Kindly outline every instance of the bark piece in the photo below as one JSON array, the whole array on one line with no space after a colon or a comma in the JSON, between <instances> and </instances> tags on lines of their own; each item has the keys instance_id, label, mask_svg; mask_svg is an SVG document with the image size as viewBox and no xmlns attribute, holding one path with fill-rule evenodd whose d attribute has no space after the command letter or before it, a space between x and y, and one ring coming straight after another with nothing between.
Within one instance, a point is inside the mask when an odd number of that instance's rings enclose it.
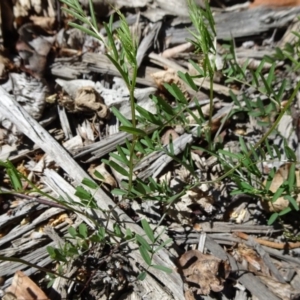
<instances>
[{"instance_id":1,"label":"bark piece","mask_svg":"<svg viewBox=\"0 0 300 300\"><path fill-rule=\"evenodd\" d=\"M201 294L208 295L211 291L218 292L222 291L224 287L223 284L226 278L229 274L229 267L228 263L221 260L211 255L202 254L199 250L190 250L182 255L179 260L179 264L183 269L182 271L186 281L198 286L197 290L197 294Z\"/></svg>"},{"instance_id":2,"label":"bark piece","mask_svg":"<svg viewBox=\"0 0 300 300\"><path fill-rule=\"evenodd\" d=\"M27 276L22 272L21 271L17 271L13 279L12 285L8 288L6 290L7 293L11 293L16 296L17 300L28 300L43 299L47 300L49 299L41 289Z\"/></svg>"}]
</instances>

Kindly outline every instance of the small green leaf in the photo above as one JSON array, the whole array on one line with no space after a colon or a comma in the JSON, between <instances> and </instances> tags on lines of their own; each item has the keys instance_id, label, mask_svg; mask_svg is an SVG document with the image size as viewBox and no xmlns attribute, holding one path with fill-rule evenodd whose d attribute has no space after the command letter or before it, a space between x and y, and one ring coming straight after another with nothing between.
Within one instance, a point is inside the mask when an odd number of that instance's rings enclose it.
<instances>
[{"instance_id":1,"label":"small green leaf","mask_svg":"<svg viewBox=\"0 0 300 300\"><path fill-rule=\"evenodd\" d=\"M276 99L279 104L282 100L283 94L284 94L287 82L287 80L285 79L283 79L282 83L276 96Z\"/></svg>"},{"instance_id":2,"label":"small green leaf","mask_svg":"<svg viewBox=\"0 0 300 300\"><path fill-rule=\"evenodd\" d=\"M140 141L141 140L137 140L135 146L135 150L143 154L146 154L147 153L144 148Z\"/></svg>"},{"instance_id":3,"label":"small green leaf","mask_svg":"<svg viewBox=\"0 0 300 300\"><path fill-rule=\"evenodd\" d=\"M146 234L152 243L156 242L155 241L154 235L153 231L150 226L146 219L142 219L141 222L143 228Z\"/></svg>"},{"instance_id":4,"label":"small green leaf","mask_svg":"<svg viewBox=\"0 0 300 300\"><path fill-rule=\"evenodd\" d=\"M110 192L114 195L119 196L123 196L128 194L128 193L127 191L115 188L116 189L114 189Z\"/></svg>"},{"instance_id":5,"label":"small green leaf","mask_svg":"<svg viewBox=\"0 0 300 300\"><path fill-rule=\"evenodd\" d=\"M96 19L95 15L94 8L92 0L89 0L89 4L90 12L92 23L95 29L98 30L97 22Z\"/></svg>"},{"instance_id":6,"label":"small green leaf","mask_svg":"<svg viewBox=\"0 0 300 300\"><path fill-rule=\"evenodd\" d=\"M121 237L122 235L121 227L118 225L120 224L114 223L113 227L115 235L118 237Z\"/></svg>"},{"instance_id":7,"label":"small green leaf","mask_svg":"<svg viewBox=\"0 0 300 300\"><path fill-rule=\"evenodd\" d=\"M66 255L66 256L70 257L74 257L74 256L79 254L78 249L76 247L69 243L66 243L64 247L64 252Z\"/></svg>"},{"instance_id":8,"label":"small green leaf","mask_svg":"<svg viewBox=\"0 0 300 300\"><path fill-rule=\"evenodd\" d=\"M51 279L47 284L47 289L51 288L53 285L55 281L55 279Z\"/></svg>"},{"instance_id":9,"label":"small green leaf","mask_svg":"<svg viewBox=\"0 0 300 300\"><path fill-rule=\"evenodd\" d=\"M165 82L164 86L169 92L173 97L182 103L187 105L188 103L188 102L184 95L177 85L175 84L170 85L166 83Z\"/></svg>"},{"instance_id":10,"label":"small green leaf","mask_svg":"<svg viewBox=\"0 0 300 300\"><path fill-rule=\"evenodd\" d=\"M246 154L248 153L248 149L245 143L243 138L240 136L239 137L239 141L241 148L245 155Z\"/></svg>"},{"instance_id":11,"label":"small green leaf","mask_svg":"<svg viewBox=\"0 0 300 300\"><path fill-rule=\"evenodd\" d=\"M93 37L98 40L101 40L101 37L97 34L91 30L85 27L72 22L69 22L68 25L70 26L78 29Z\"/></svg>"},{"instance_id":12,"label":"small green leaf","mask_svg":"<svg viewBox=\"0 0 300 300\"><path fill-rule=\"evenodd\" d=\"M284 198L284 199L288 200L293 207L296 211L299 211L299 206L297 202L294 198L289 195L285 195Z\"/></svg>"},{"instance_id":13,"label":"small green leaf","mask_svg":"<svg viewBox=\"0 0 300 300\"><path fill-rule=\"evenodd\" d=\"M96 189L100 187L95 183L95 182L90 179L86 178L84 178L81 183L86 186L91 187L89 188Z\"/></svg>"},{"instance_id":14,"label":"small green leaf","mask_svg":"<svg viewBox=\"0 0 300 300\"><path fill-rule=\"evenodd\" d=\"M279 160L281 160L281 153L279 147L277 145L273 145L273 148L276 153L276 158Z\"/></svg>"},{"instance_id":15,"label":"small green leaf","mask_svg":"<svg viewBox=\"0 0 300 300\"><path fill-rule=\"evenodd\" d=\"M52 259L56 256L55 255L54 248L51 246L47 246L46 249Z\"/></svg>"},{"instance_id":16,"label":"small green leaf","mask_svg":"<svg viewBox=\"0 0 300 300\"><path fill-rule=\"evenodd\" d=\"M260 97L258 97L256 103L257 107L259 110L262 116L266 115L265 108L262 101Z\"/></svg>"},{"instance_id":17,"label":"small green leaf","mask_svg":"<svg viewBox=\"0 0 300 300\"><path fill-rule=\"evenodd\" d=\"M240 183L242 188L248 191L252 191L254 188L247 182L242 181L241 183Z\"/></svg>"},{"instance_id":18,"label":"small green leaf","mask_svg":"<svg viewBox=\"0 0 300 300\"><path fill-rule=\"evenodd\" d=\"M147 250L142 244L139 248L139 250L141 254L141 255L146 263L150 266L151 266L152 261L148 251Z\"/></svg>"},{"instance_id":19,"label":"small green leaf","mask_svg":"<svg viewBox=\"0 0 300 300\"><path fill-rule=\"evenodd\" d=\"M134 235L133 235L132 231L128 228L127 227L125 235L125 239L128 240L132 239Z\"/></svg>"},{"instance_id":20,"label":"small green leaf","mask_svg":"<svg viewBox=\"0 0 300 300\"><path fill-rule=\"evenodd\" d=\"M178 71L178 75L184 82L185 80L185 83L195 91L198 91L198 87L197 87L192 78L188 73L183 73L182 71Z\"/></svg>"},{"instance_id":21,"label":"small green leaf","mask_svg":"<svg viewBox=\"0 0 300 300\"><path fill-rule=\"evenodd\" d=\"M109 25L108 25L104 23L103 25L106 31L107 35L108 42L108 46L112 49L114 58L116 60L118 60L119 56L114 40L112 33L113 31L112 25L113 21L113 15L111 15L109 21Z\"/></svg>"},{"instance_id":22,"label":"small green leaf","mask_svg":"<svg viewBox=\"0 0 300 300\"><path fill-rule=\"evenodd\" d=\"M76 189L75 195L81 199L90 200L92 197L92 195L82 187L81 186L77 186Z\"/></svg>"},{"instance_id":23,"label":"small green leaf","mask_svg":"<svg viewBox=\"0 0 300 300\"><path fill-rule=\"evenodd\" d=\"M231 157L235 159L240 160L244 157L243 156L242 154L234 153L227 151L228 150L219 149L219 153L220 153L226 156Z\"/></svg>"},{"instance_id":24,"label":"small green leaf","mask_svg":"<svg viewBox=\"0 0 300 300\"><path fill-rule=\"evenodd\" d=\"M77 236L77 233L74 227L70 226L68 229L69 234L74 238Z\"/></svg>"},{"instance_id":25,"label":"small green leaf","mask_svg":"<svg viewBox=\"0 0 300 300\"><path fill-rule=\"evenodd\" d=\"M141 272L137 277L138 280L142 281L146 278L147 274L145 271L143 272Z\"/></svg>"},{"instance_id":26,"label":"small green leaf","mask_svg":"<svg viewBox=\"0 0 300 300\"><path fill-rule=\"evenodd\" d=\"M174 157L174 146L172 138L172 135L170 135L169 138L168 150L171 152L169 153L171 157Z\"/></svg>"},{"instance_id":27,"label":"small green leaf","mask_svg":"<svg viewBox=\"0 0 300 300\"><path fill-rule=\"evenodd\" d=\"M154 253L158 252L159 251L163 248L168 244L172 242L172 239L170 238L168 239L161 244L156 248L155 247Z\"/></svg>"},{"instance_id":28,"label":"small green leaf","mask_svg":"<svg viewBox=\"0 0 300 300\"><path fill-rule=\"evenodd\" d=\"M149 251L151 251L151 248L147 241L141 236L137 234L136 235L135 237L137 242L142 246Z\"/></svg>"},{"instance_id":29,"label":"small green leaf","mask_svg":"<svg viewBox=\"0 0 300 300\"><path fill-rule=\"evenodd\" d=\"M290 166L290 168L288 177L287 181L288 179L289 192L291 193L294 189L296 179L295 174L295 163L292 163Z\"/></svg>"},{"instance_id":30,"label":"small green leaf","mask_svg":"<svg viewBox=\"0 0 300 300\"><path fill-rule=\"evenodd\" d=\"M274 194L272 198L271 202L274 202L281 196L285 189L286 188L282 187L283 185L282 183L281 188L280 186Z\"/></svg>"},{"instance_id":31,"label":"small green leaf","mask_svg":"<svg viewBox=\"0 0 300 300\"><path fill-rule=\"evenodd\" d=\"M12 185L15 191L22 191L23 189L23 188L20 175L19 173L13 164L9 161L7 161L7 162L5 165L7 173L10 179Z\"/></svg>"},{"instance_id":32,"label":"small green leaf","mask_svg":"<svg viewBox=\"0 0 300 300\"><path fill-rule=\"evenodd\" d=\"M277 214L280 216L282 216L291 212L293 210L289 207L286 208L282 210L282 211Z\"/></svg>"},{"instance_id":33,"label":"small green leaf","mask_svg":"<svg viewBox=\"0 0 300 300\"><path fill-rule=\"evenodd\" d=\"M57 249L50 246L49 246L46 248L51 258L51 259L63 262L67 262L66 257L62 255L62 253Z\"/></svg>"},{"instance_id":34,"label":"small green leaf","mask_svg":"<svg viewBox=\"0 0 300 300\"><path fill-rule=\"evenodd\" d=\"M274 62L268 72L267 82L269 86L271 86L274 79L274 74L276 65L275 64Z\"/></svg>"},{"instance_id":35,"label":"small green leaf","mask_svg":"<svg viewBox=\"0 0 300 300\"><path fill-rule=\"evenodd\" d=\"M166 267L161 265L152 265L150 266L161 271L166 272L164 273L170 274L172 273L172 269Z\"/></svg>"},{"instance_id":36,"label":"small green leaf","mask_svg":"<svg viewBox=\"0 0 300 300\"><path fill-rule=\"evenodd\" d=\"M193 61L191 60L189 60L189 63L191 63L191 65L195 68L198 73L200 77L204 77L205 76L204 71L204 70L200 68L200 66Z\"/></svg>"},{"instance_id":37,"label":"small green leaf","mask_svg":"<svg viewBox=\"0 0 300 300\"><path fill-rule=\"evenodd\" d=\"M104 239L106 234L105 227L101 227L98 229L98 233L97 233L99 237L103 240Z\"/></svg>"},{"instance_id":38,"label":"small green leaf","mask_svg":"<svg viewBox=\"0 0 300 300\"><path fill-rule=\"evenodd\" d=\"M294 161L297 161L297 158L295 153L288 145L286 140L284 140L284 150L288 160L296 162Z\"/></svg>"},{"instance_id":39,"label":"small green leaf","mask_svg":"<svg viewBox=\"0 0 300 300\"><path fill-rule=\"evenodd\" d=\"M149 122L156 125L161 126L163 123L159 117L159 116L153 114L142 107L138 105L136 105L136 109L139 113L142 116Z\"/></svg>"},{"instance_id":40,"label":"small green leaf","mask_svg":"<svg viewBox=\"0 0 300 300\"><path fill-rule=\"evenodd\" d=\"M113 161L109 161L105 159L101 160L106 164L110 166L112 168L119 173L124 176L129 177L129 174L127 170L126 170L115 162Z\"/></svg>"},{"instance_id":41,"label":"small green leaf","mask_svg":"<svg viewBox=\"0 0 300 300\"><path fill-rule=\"evenodd\" d=\"M272 87L269 85L268 84L267 80L265 78L263 73L261 73L260 76L261 80L263 81L264 87L268 95L271 95L272 93ZM264 94L264 89L260 89L261 90Z\"/></svg>"},{"instance_id":42,"label":"small green leaf","mask_svg":"<svg viewBox=\"0 0 300 300\"><path fill-rule=\"evenodd\" d=\"M172 203L178 199L182 196L182 193L180 193L175 195L174 195L170 197L167 201L167 203Z\"/></svg>"},{"instance_id":43,"label":"small green leaf","mask_svg":"<svg viewBox=\"0 0 300 300\"><path fill-rule=\"evenodd\" d=\"M168 104L164 99L160 97L152 96L153 100L162 108L162 110L171 116L174 116L176 114L174 110L171 105Z\"/></svg>"},{"instance_id":44,"label":"small green leaf","mask_svg":"<svg viewBox=\"0 0 300 300\"><path fill-rule=\"evenodd\" d=\"M277 213L273 213L270 217L268 221L268 225L271 225L276 221L279 216L279 214Z\"/></svg>"},{"instance_id":45,"label":"small green leaf","mask_svg":"<svg viewBox=\"0 0 300 300\"><path fill-rule=\"evenodd\" d=\"M129 161L125 155L124 152L123 153L124 155L119 155L115 153L111 153L109 154L110 156L111 157L120 162L123 164L126 164L124 165L129 166Z\"/></svg>"},{"instance_id":46,"label":"small green leaf","mask_svg":"<svg viewBox=\"0 0 300 300\"><path fill-rule=\"evenodd\" d=\"M127 126L120 126L120 130L134 135L137 136L142 137L146 135L148 134L144 131L138 128L131 127Z\"/></svg>"},{"instance_id":47,"label":"small green leaf","mask_svg":"<svg viewBox=\"0 0 300 300\"><path fill-rule=\"evenodd\" d=\"M80 234L82 238L86 239L87 237L87 228L86 224L82 223L83 224L80 224L78 228L79 234Z\"/></svg>"},{"instance_id":48,"label":"small green leaf","mask_svg":"<svg viewBox=\"0 0 300 300\"><path fill-rule=\"evenodd\" d=\"M111 108L111 109L113 113L119 120L123 125L127 127L131 127L132 128L133 126L131 122L126 118L114 107Z\"/></svg>"},{"instance_id":49,"label":"small green leaf","mask_svg":"<svg viewBox=\"0 0 300 300\"><path fill-rule=\"evenodd\" d=\"M95 170L94 175L95 176L101 180L104 180L104 178L102 174L100 173L98 172L100 171Z\"/></svg>"},{"instance_id":50,"label":"small green leaf","mask_svg":"<svg viewBox=\"0 0 300 300\"><path fill-rule=\"evenodd\" d=\"M109 59L113 64L116 68L125 82L127 84L125 85L130 85L130 79L127 68L125 63L121 61L119 62L110 55L108 54L106 54ZM115 111L119 111L114 107L112 107L111 110L115 115L122 123L123 124L127 126L131 126L122 122L119 118L115 113ZM127 122L129 122L126 118ZM119 115L121 115L120 112ZM124 118L123 115L122 117ZM123 70L122 68L123 66Z\"/></svg>"},{"instance_id":51,"label":"small green leaf","mask_svg":"<svg viewBox=\"0 0 300 300\"><path fill-rule=\"evenodd\" d=\"M22 191L23 189L20 177L16 170L14 168L12 169L7 169L7 173L9 177L14 190L18 192L18 191Z\"/></svg>"}]
</instances>

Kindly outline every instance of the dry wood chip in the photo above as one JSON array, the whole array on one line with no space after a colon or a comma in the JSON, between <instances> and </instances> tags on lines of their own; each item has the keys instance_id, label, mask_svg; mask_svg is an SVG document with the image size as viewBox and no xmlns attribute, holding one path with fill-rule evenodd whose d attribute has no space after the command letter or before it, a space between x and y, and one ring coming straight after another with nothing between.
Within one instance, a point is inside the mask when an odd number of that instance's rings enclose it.
<instances>
[{"instance_id":1,"label":"dry wood chip","mask_svg":"<svg viewBox=\"0 0 300 300\"><path fill-rule=\"evenodd\" d=\"M286 283L281 283L272 278L268 276L258 276L264 284L270 288L275 294L283 300L299 299L300 295L300 290L298 289L294 289L290 284Z\"/></svg>"},{"instance_id":2,"label":"dry wood chip","mask_svg":"<svg viewBox=\"0 0 300 300\"><path fill-rule=\"evenodd\" d=\"M240 244L232 251L232 256L243 265L248 265L248 270L252 272L254 272L261 271L263 275L269 276L270 274L269 270L265 265L263 261L256 252L256 251L251 248L247 247L246 245Z\"/></svg>"},{"instance_id":3,"label":"dry wood chip","mask_svg":"<svg viewBox=\"0 0 300 300\"><path fill-rule=\"evenodd\" d=\"M190 250L182 255L180 259L179 258L179 263L182 268L182 272L187 282L189 282L197 286L196 290L197 294L209 295L210 291L218 292L222 291L224 287L223 284L225 280L229 275L230 269L228 262L219 259L212 255L208 255L204 254L197 250ZM195 262L191 263L195 258L196 260Z\"/></svg>"},{"instance_id":4,"label":"dry wood chip","mask_svg":"<svg viewBox=\"0 0 300 300\"><path fill-rule=\"evenodd\" d=\"M35 16L30 16L30 20L34 22L32 23L44 29L45 31L50 32L52 30L53 30L55 22L55 18L53 17Z\"/></svg>"},{"instance_id":5,"label":"dry wood chip","mask_svg":"<svg viewBox=\"0 0 300 300\"><path fill-rule=\"evenodd\" d=\"M17 271L14 276L13 281L10 287L6 289L6 293L10 293L13 294L16 298L14 299L22 300L26 300L45 299L45 300L49 299L41 289L27 276L21 271Z\"/></svg>"}]
</instances>

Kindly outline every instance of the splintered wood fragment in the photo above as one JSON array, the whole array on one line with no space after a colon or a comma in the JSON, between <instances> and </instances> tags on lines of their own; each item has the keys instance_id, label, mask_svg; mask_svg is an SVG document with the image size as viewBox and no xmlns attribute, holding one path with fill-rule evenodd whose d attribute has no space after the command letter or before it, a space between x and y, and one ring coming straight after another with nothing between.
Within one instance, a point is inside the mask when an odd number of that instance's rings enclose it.
<instances>
[{"instance_id":1,"label":"splintered wood fragment","mask_svg":"<svg viewBox=\"0 0 300 300\"><path fill-rule=\"evenodd\" d=\"M214 15L214 19L216 24L217 39L221 40L237 38L244 38L248 36L252 36L259 35L263 32L265 32L279 28L287 27L292 20L300 13L300 7L284 8L259 7L251 9L224 13ZM187 39L193 39L193 38L190 32L195 28L191 26L186 28L180 29L172 27L165 28L165 39L168 46L174 46L180 44L185 43Z\"/></svg>"},{"instance_id":2,"label":"splintered wood fragment","mask_svg":"<svg viewBox=\"0 0 300 300\"><path fill-rule=\"evenodd\" d=\"M12 293L16 298L17 299L24 299L28 300L41 299L47 300L49 299L43 291L27 276L21 271L17 271L14 276L12 283L10 287L6 289L5 293Z\"/></svg>"},{"instance_id":3,"label":"splintered wood fragment","mask_svg":"<svg viewBox=\"0 0 300 300\"><path fill-rule=\"evenodd\" d=\"M18 270L23 270L27 268L31 265L36 264L39 266L43 267L51 262L52 260L49 256L49 255L46 249L49 246L55 247L55 242L52 242L47 245L41 247L33 251L26 255L22 256L22 260L30 263L28 265L24 265L24 264L16 260L15 262L13 258L10 262L9 258L6 260L1 262L0 265L0 276L9 276L13 274ZM47 264L42 263L42 262L46 257L48 262ZM32 273L25 272L28 276L32 274ZM5 284L9 284L9 280L7 280ZM35 271L37 270L36 268ZM48 271L47 269L46 272Z\"/></svg>"},{"instance_id":4,"label":"splintered wood fragment","mask_svg":"<svg viewBox=\"0 0 300 300\"><path fill-rule=\"evenodd\" d=\"M231 267L231 271L236 273L239 282L243 284L251 293L251 294L259 299L279 300L279 298L272 293L265 285L261 283L260 279L255 276L251 273L245 271L242 265L237 262L233 257L225 252L221 246L216 243L213 239L207 236L206 243L205 245L214 256L218 257L223 260L228 259L230 263Z\"/></svg>"},{"instance_id":5,"label":"splintered wood fragment","mask_svg":"<svg viewBox=\"0 0 300 300\"><path fill-rule=\"evenodd\" d=\"M125 143L126 139L130 141L132 140L132 134L129 134L125 132L118 132L90 145L83 146L83 147L79 149L75 149L70 151L74 156L75 159L78 158L88 155L89 155L89 158L84 162L87 163L91 162L98 158L102 157L110 152L115 150L117 145L119 145ZM155 126L149 126L146 128L141 128L146 132L150 134L157 128Z\"/></svg>"},{"instance_id":6,"label":"splintered wood fragment","mask_svg":"<svg viewBox=\"0 0 300 300\"><path fill-rule=\"evenodd\" d=\"M15 227L6 235L0 239L0 246L4 245L6 243L11 241L25 233L35 228L35 227L51 217L56 215L64 210L60 208L56 208L52 207L44 212L39 216L31 222L25 225L21 226L20 225Z\"/></svg>"},{"instance_id":7,"label":"splintered wood fragment","mask_svg":"<svg viewBox=\"0 0 300 300\"><path fill-rule=\"evenodd\" d=\"M70 126L68 118L66 113L65 108L58 105L57 106L58 114L61 125L63 131L64 133L66 141L67 140L71 139L73 136Z\"/></svg>"},{"instance_id":8,"label":"splintered wood fragment","mask_svg":"<svg viewBox=\"0 0 300 300\"><path fill-rule=\"evenodd\" d=\"M160 29L162 25L162 22L157 22L153 27L149 33L144 37L140 44L138 48L137 55L136 60L137 58L137 64L139 68L141 64L143 59L146 55L148 51L153 45L158 35Z\"/></svg>"},{"instance_id":9,"label":"splintered wood fragment","mask_svg":"<svg viewBox=\"0 0 300 300\"><path fill-rule=\"evenodd\" d=\"M273 226L261 225L253 224L255 225L241 224L231 224L227 222L204 222L200 224L199 223L199 228L197 231L201 231L208 233L229 233L239 231L250 233L267 233L271 234L275 232L279 232L283 231L281 229L277 230L274 229ZM183 234L184 230L181 225L179 228L173 228L169 229L173 232L173 234L179 235ZM190 233L189 233L188 237L198 237L199 233L194 231Z\"/></svg>"},{"instance_id":10,"label":"splintered wood fragment","mask_svg":"<svg viewBox=\"0 0 300 300\"><path fill-rule=\"evenodd\" d=\"M236 270L237 275L238 277L238 281L242 284L249 290L251 294L255 296L259 299L280 300L277 296L264 285L259 278L255 276L251 273L245 272L243 266L239 263L230 255L228 255L229 260L232 270Z\"/></svg>"},{"instance_id":11,"label":"splintered wood fragment","mask_svg":"<svg viewBox=\"0 0 300 300\"><path fill-rule=\"evenodd\" d=\"M51 157L55 158L56 163L73 179L76 186L80 185L84 177L92 180L88 174L83 170L63 147L36 121L0 86L0 96L2 100L0 103L0 113L9 120L13 122L17 122L16 126ZM89 189L101 210L97 209L93 210L93 218L99 218L99 222L106 217L103 211L110 210L114 206L114 211L111 216L117 215L120 222L123 222L126 227L131 229L131 231L141 235L145 234L142 228L138 225L112 201L100 187L98 190ZM149 267L148 271L162 283L172 292L175 299L184 299L183 290L183 283L180 275L175 272L168 274ZM175 270L176 268L169 256L168 250L162 249L159 253L153 256L152 264L165 266ZM132 248L131 254L143 267L148 268L136 246ZM0 241L0 245L13 239L15 237L10 235L3 237ZM113 218L109 220L110 226L114 223ZM18 236L21 234L15 234Z\"/></svg>"},{"instance_id":12,"label":"splintered wood fragment","mask_svg":"<svg viewBox=\"0 0 300 300\"><path fill-rule=\"evenodd\" d=\"M262 246L252 239L249 241L253 246L262 259L264 263L271 272L276 279L281 283L286 283L286 281L281 274L271 259L269 255L262 247Z\"/></svg>"},{"instance_id":13,"label":"splintered wood fragment","mask_svg":"<svg viewBox=\"0 0 300 300\"><path fill-rule=\"evenodd\" d=\"M287 43L293 45L300 39L298 37L294 32L298 33L300 29L300 21L298 17L299 16L295 17L282 38L278 43L277 45L282 49L286 46Z\"/></svg>"},{"instance_id":14,"label":"splintered wood fragment","mask_svg":"<svg viewBox=\"0 0 300 300\"><path fill-rule=\"evenodd\" d=\"M149 54L150 61L155 64L157 64L163 67L167 67L173 69L176 73L179 71L185 73L189 71L187 70L178 64L174 61L167 58L159 55L153 52ZM216 83L214 83L213 86L213 90L218 93L223 94L226 96L230 96L230 90L229 88ZM210 84L209 80L205 79L201 79L195 78L197 79L194 79L195 84L204 88L205 89L210 89ZM231 92L235 93L235 90Z\"/></svg>"}]
</instances>

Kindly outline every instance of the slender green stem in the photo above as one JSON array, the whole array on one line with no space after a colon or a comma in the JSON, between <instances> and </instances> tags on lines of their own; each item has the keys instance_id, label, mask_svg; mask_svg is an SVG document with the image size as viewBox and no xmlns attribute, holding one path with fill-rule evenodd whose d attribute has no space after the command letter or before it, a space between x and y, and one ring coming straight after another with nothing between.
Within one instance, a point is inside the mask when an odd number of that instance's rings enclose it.
<instances>
[{"instance_id":1,"label":"slender green stem","mask_svg":"<svg viewBox=\"0 0 300 300\"><path fill-rule=\"evenodd\" d=\"M135 104L135 98L134 93L136 84L137 72L138 71L137 64L135 64L133 68L132 78L131 82L131 86L128 87L130 95L131 115L133 128L136 128L136 123ZM132 137L132 142L130 151L129 168L129 177L128 190L130 194L132 187L133 183L134 155L134 151L136 143L137 136L133 134Z\"/></svg>"}]
</instances>

